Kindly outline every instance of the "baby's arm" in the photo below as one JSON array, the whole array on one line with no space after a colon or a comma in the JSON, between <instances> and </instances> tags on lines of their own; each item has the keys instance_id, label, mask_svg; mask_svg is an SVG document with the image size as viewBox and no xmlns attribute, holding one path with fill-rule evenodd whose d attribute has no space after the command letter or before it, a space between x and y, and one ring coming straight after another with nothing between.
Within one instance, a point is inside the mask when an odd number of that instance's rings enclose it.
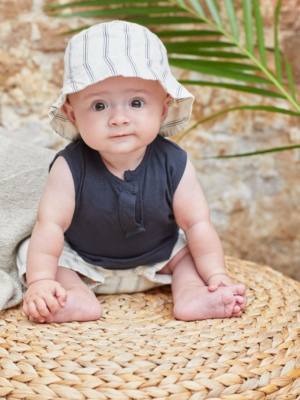
<instances>
[{"instance_id":1,"label":"baby's arm","mask_svg":"<svg viewBox=\"0 0 300 400\"><path fill-rule=\"evenodd\" d=\"M177 224L185 233L190 251L194 260L197 270L203 281L209 286L210 290L216 290L219 285L232 283L226 271L223 249L219 238L210 220L209 209L204 195L198 180L195 169L188 159L186 168L182 178L175 192L173 202L173 209Z\"/></svg>"},{"instance_id":2,"label":"baby's arm","mask_svg":"<svg viewBox=\"0 0 300 400\"><path fill-rule=\"evenodd\" d=\"M37 220L31 237L28 251L26 277L28 288L24 298L23 310L27 316L32 316L42 323L51 313L56 313L60 308L64 306L67 296L65 289L55 280L58 264L58 260L62 251L64 243L64 233L71 223L75 207L75 193L72 175L67 163L63 157L58 157L51 169L42 195L38 211Z\"/></svg>"}]
</instances>

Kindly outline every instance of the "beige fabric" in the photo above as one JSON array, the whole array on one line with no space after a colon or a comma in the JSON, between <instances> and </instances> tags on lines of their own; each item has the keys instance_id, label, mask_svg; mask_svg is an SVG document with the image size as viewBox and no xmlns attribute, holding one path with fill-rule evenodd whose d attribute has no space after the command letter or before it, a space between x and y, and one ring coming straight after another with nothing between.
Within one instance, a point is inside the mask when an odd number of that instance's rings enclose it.
<instances>
[{"instance_id":1,"label":"beige fabric","mask_svg":"<svg viewBox=\"0 0 300 400\"><path fill-rule=\"evenodd\" d=\"M54 156L55 152L51 150L24 143L25 142L16 141L4 136L0 136L0 281L1 285L0 296L0 310L17 305L22 299L22 286L18 276L16 262L16 256L17 248L20 242L31 234L35 221L40 197L48 175L48 166Z\"/></svg>"},{"instance_id":2,"label":"beige fabric","mask_svg":"<svg viewBox=\"0 0 300 400\"><path fill-rule=\"evenodd\" d=\"M156 264L145 266L140 266L134 269L120 270L110 270L90 264L83 260L70 246L66 241L64 248L59 260L58 265L75 271L80 274L83 281L94 293L99 294L131 293L145 291L160 286L170 284L172 280L172 275L156 274L167 264L169 260L164 261ZM29 242L31 238L27 238L19 247L17 255L17 263L19 271L19 277L24 286L26 286L25 274L26 272L26 261ZM170 259L174 257L182 248L186 246L186 241L184 233L180 230L179 238L173 249Z\"/></svg>"}]
</instances>

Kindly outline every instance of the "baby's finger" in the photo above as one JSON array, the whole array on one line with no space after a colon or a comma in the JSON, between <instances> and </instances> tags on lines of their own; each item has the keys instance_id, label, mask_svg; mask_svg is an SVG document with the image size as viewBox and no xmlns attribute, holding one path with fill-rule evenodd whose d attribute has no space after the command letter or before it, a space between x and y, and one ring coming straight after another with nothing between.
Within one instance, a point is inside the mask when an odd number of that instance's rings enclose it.
<instances>
[{"instance_id":1,"label":"baby's finger","mask_svg":"<svg viewBox=\"0 0 300 400\"><path fill-rule=\"evenodd\" d=\"M36 307L40 315L45 318L50 316L51 314L51 313L47 305L47 303L45 299L43 298L38 298L35 302Z\"/></svg>"},{"instance_id":2,"label":"baby's finger","mask_svg":"<svg viewBox=\"0 0 300 400\"><path fill-rule=\"evenodd\" d=\"M213 292L217 290L219 286L216 284L211 284L208 286L208 290L211 292Z\"/></svg>"},{"instance_id":3,"label":"baby's finger","mask_svg":"<svg viewBox=\"0 0 300 400\"><path fill-rule=\"evenodd\" d=\"M58 300L59 305L62 307L64 307L67 299L67 292L60 284L57 288L56 286L56 293L55 293Z\"/></svg>"},{"instance_id":4,"label":"baby's finger","mask_svg":"<svg viewBox=\"0 0 300 400\"><path fill-rule=\"evenodd\" d=\"M26 316L29 316L28 305L27 307L27 303L24 299L22 310L23 308L23 312L24 312Z\"/></svg>"},{"instance_id":5,"label":"baby's finger","mask_svg":"<svg viewBox=\"0 0 300 400\"><path fill-rule=\"evenodd\" d=\"M57 298L52 295L52 293L44 297L44 299L48 308L50 312L49 315L54 314L55 314L60 310L60 306Z\"/></svg>"},{"instance_id":6,"label":"baby's finger","mask_svg":"<svg viewBox=\"0 0 300 400\"><path fill-rule=\"evenodd\" d=\"M28 316L30 316L34 317L34 319L41 323L43 323L45 320L46 319L42 316L40 314L37 309L35 302L31 301L29 302L28 303Z\"/></svg>"}]
</instances>

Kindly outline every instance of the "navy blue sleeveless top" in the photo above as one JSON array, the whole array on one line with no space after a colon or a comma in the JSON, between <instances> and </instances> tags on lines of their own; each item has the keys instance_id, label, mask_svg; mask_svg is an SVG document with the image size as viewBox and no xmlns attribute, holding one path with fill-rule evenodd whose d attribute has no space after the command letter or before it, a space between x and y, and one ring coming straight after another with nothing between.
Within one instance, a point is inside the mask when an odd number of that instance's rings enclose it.
<instances>
[{"instance_id":1,"label":"navy blue sleeveless top","mask_svg":"<svg viewBox=\"0 0 300 400\"><path fill-rule=\"evenodd\" d=\"M154 141L147 147L145 155L139 166L134 170L125 171L124 181L112 174L105 166L98 151L91 149L80 139L71 143L63 150L57 153L51 164L50 169L58 156L63 156L67 162L73 177L75 188L75 209L71 224L65 233L65 237L71 246L86 262L109 269L128 269L143 265L148 265L167 260L170 256L178 237L178 227L175 220L172 205L174 193L181 179L185 169L187 158L186 152L174 143L158 135Z\"/></svg>"}]
</instances>

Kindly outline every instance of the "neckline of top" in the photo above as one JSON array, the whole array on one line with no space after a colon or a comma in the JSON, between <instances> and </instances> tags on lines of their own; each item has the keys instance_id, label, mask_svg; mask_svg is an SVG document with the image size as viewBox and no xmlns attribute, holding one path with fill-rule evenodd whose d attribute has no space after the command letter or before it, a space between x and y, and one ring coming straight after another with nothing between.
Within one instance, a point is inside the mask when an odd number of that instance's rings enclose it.
<instances>
[{"instance_id":1,"label":"neckline of top","mask_svg":"<svg viewBox=\"0 0 300 400\"><path fill-rule=\"evenodd\" d=\"M94 150L93 151L95 157L98 165L103 173L106 177L108 179L124 187L128 187L128 184L132 185L132 181L134 181L141 173L147 165L149 160L149 157L152 151L155 140L147 146L146 151L142 160L135 170L126 170L124 173L124 180L115 175L107 168L102 159L98 151Z\"/></svg>"}]
</instances>

